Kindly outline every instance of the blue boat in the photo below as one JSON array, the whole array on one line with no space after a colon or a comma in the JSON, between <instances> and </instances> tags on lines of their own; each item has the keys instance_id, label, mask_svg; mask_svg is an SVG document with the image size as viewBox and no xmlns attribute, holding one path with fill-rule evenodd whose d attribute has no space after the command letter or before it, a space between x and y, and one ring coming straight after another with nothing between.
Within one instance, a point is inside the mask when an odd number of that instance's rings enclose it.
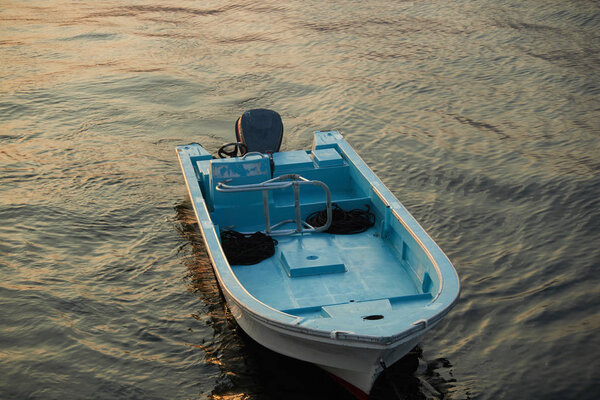
<instances>
[{"instance_id":1,"label":"blue boat","mask_svg":"<svg viewBox=\"0 0 600 400\"><path fill-rule=\"evenodd\" d=\"M311 150L279 151L283 129L279 115L272 110L248 110L236 123L237 142L223 145L216 159L198 143L177 146L177 152L195 214L220 287L233 316L242 329L258 343L276 352L315 364L334 375L359 398L367 398L378 375L410 351L450 310L459 299L460 283L456 270L439 247L337 131L316 131Z\"/></svg>"}]
</instances>

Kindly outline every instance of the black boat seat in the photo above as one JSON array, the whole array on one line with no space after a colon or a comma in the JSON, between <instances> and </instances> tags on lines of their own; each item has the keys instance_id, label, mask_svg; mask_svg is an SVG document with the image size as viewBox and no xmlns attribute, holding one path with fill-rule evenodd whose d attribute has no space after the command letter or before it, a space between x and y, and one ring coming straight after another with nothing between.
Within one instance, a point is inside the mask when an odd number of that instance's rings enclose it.
<instances>
[{"instance_id":1,"label":"black boat seat","mask_svg":"<svg viewBox=\"0 0 600 400\"><path fill-rule=\"evenodd\" d=\"M283 124L280 116L277 112L266 109L253 109L245 112L237 121L235 125L236 135L237 141L243 143L247 146L247 152L274 153L279 151L283 136Z\"/></svg>"}]
</instances>

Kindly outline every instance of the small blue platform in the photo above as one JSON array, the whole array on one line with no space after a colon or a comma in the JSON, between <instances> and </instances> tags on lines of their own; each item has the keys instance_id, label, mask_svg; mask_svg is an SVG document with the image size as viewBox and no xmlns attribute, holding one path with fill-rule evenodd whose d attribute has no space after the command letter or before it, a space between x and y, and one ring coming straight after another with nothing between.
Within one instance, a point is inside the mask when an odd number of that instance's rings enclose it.
<instances>
[{"instance_id":1,"label":"small blue platform","mask_svg":"<svg viewBox=\"0 0 600 400\"><path fill-rule=\"evenodd\" d=\"M313 158L319 167L338 166L343 165L343 159L340 155L336 150L332 148L326 149L319 149L313 151Z\"/></svg>"},{"instance_id":2,"label":"small blue platform","mask_svg":"<svg viewBox=\"0 0 600 400\"><path fill-rule=\"evenodd\" d=\"M334 273L345 272L346 269L344 264L338 255L332 252L297 250L286 249L281 251L280 258L281 262L289 277L294 277Z\"/></svg>"},{"instance_id":3,"label":"small blue platform","mask_svg":"<svg viewBox=\"0 0 600 400\"><path fill-rule=\"evenodd\" d=\"M308 169L313 167L313 161L306 151L299 150L295 151L283 152L273 154L273 160L276 173L297 173L303 170Z\"/></svg>"}]
</instances>

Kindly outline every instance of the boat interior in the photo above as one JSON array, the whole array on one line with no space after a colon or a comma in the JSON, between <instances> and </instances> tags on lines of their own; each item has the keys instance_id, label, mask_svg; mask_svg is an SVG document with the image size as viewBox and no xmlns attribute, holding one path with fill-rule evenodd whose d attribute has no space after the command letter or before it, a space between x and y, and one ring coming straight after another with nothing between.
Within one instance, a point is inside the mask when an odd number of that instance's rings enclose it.
<instances>
[{"instance_id":1,"label":"boat interior","mask_svg":"<svg viewBox=\"0 0 600 400\"><path fill-rule=\"evenodd\" d=\"M277 240L274 255L254 265L231 265L232 270L243 287L255 298L274 309L305 319L332 318L354 316L369 321L382 319L391 312L413 308L430 303L440 288L438 274L423 247L373 186L369 177L328 137L338 132L320 132L315 138L313 149L309 151L274 152L272 156L250 152L241 157L215 159L198 144L191 158L205 202L216 230L232 230L248 233L266 231ZM330 202L345 210L362 209L370 210L375 216L375 224L364 232L347 235L316 231L304 221L311 213L327 209L327 191L330 191ZM298 175L309 183L296 187L280 183L302 180L299 178L289 178L289 174ZM273 181L273 187L265 190L264 182ZM310 183L315 181L322 182L328 189ZM297 216L304 222L298 223Z\"/></svg>"}]
</instances>

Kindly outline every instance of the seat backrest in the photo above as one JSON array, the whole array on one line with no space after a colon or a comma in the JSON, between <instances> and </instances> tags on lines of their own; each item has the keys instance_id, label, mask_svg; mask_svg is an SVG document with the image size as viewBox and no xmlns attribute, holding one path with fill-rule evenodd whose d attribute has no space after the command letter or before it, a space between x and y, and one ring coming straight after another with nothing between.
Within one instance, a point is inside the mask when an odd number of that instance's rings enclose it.
<instances>
[{"instance_id":1,"label":"seat backrest","mask_svg":"<svg viewBox=\"0 0 600 400\"><path fill-rule=\"evenodd\" d=\"M283 134L283 124L280 116L277 112L266 109L253 109L245 112L236 122L236 135L238 142L244 143L247 147L247 152L275 153L279 151L281 145Z\"/></svg>"}]
</instances>

